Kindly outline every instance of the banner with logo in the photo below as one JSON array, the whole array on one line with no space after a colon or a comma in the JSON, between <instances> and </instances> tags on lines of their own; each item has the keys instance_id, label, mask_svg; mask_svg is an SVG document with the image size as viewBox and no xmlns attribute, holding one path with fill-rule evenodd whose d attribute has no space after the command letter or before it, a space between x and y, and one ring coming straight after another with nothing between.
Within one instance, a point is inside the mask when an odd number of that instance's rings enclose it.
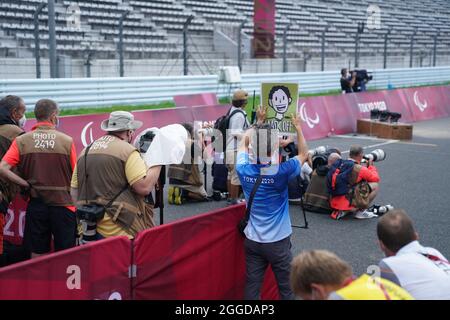
<instances>
[{"instance_id":1,"label":"banner with logo","mask_svg":"<svg viewBox=\"0 0 450 320\"><path fill-rule=\"evenodd\" d=\"M134 283L135 299L207 299L242 300L244 296L245 272L244 238L238 232L237 225L245 212L245 204L222 209L206 214L178 221L142 232L135 241L134 252L137 276ZM272 272L268 270L263 288L262 299L274 299L278 297L278 290Z\"/></svg>"},{"instance_id":2,"label":"banner with logo","mask_svg":"<svg viewBox=\"0 0 450 320\"><path fill-rule=\"evenodd\" d=\"M55 253L50 255L37 258L0 269L0 299L5 300L9 299L32 300L92 300L96 299L105 300L122 300L131 299L131 292L129 274L129 268L131 264L131 241L125 237L115 237L109 239Z\"/></svg>"},{"instance_id":3,"label":"banner with logo","mask_svg":"<svg viewBox=\"0 0 450 320\"><path fill-rule=\"evenodd\" d=\"M356 106L356 99L355 94L344 94L346 95L324 96L323 98L324 104L326 108L330 121L330 132L333 134L346 134L352 132L356 132L356 125L357 119L362 118Z\"/></svg>"},{"instance_id":4,"label":"banner with logo","mask_svg":"<svg viewBox=\"0 0 450 320\"><path fill-rule=\"evenodd\" d=\"M300 116L302 120L302 129L306 140L311 140L320 139L330 134L331 130L331 126L323 96L316 96L318 97L299 98L297 111Z\"/></svg>"},{"instance_id":5,"label":"banner with logo","mask_svg":"<svg viewBox=\"0 0 450 320\"><path fill-rule=\"evenodd\" d=\"M291 121L291 116L297 111L299 91L299 87L297 83L261 83L261 105L268 108L266 119L273 129L278 129L279 132L285 134L291 134L296 133Z\"/></svg>"},{"instance_id":6,"label":"banner with logo","mask_svg":"<svg viewBox=\"0 0 450 320\"><path fill-rule=\"evenodd\" d=\"M439 87L421 87L419 88L408 88L401 90L404 97L406 103L409 107L413 116L414 122L433 119L440 118L448 116L448 112L445 106L445 102L441 101L443 100ZM449 103L447 100L447 104Z\"/></svg>"}]
</instances>

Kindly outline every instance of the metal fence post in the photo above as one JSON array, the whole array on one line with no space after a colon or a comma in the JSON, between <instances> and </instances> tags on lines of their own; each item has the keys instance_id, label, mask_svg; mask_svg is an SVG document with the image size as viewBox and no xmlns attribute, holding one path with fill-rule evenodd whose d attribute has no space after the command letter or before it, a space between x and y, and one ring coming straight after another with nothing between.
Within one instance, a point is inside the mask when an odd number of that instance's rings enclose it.
<instances>
[{"instance_id":1,"label":"metal fence post","mask_svg":"<svg viewBox=\"0 0 450 320\"><path fill-rule=\"evenodd\" d=\"M188 47L187 41L188 31L188 27L194 18L193 14L186 19L186 20L183 26L183 73L185 76L188 75L188 50L187 45Z\"/></svg>"},{"instance_id":2,"label":"metal fence post","mask_svg":"<svg viewBox=\"0 0 450 320\"><path fill-rule=\"evenodd\" d=\"M120 77L124 77L124 64L123 45L123 24L124 20L126 17L130 12L129 11L125 11L121 16L119 22L119 61Z\"/></svg>"},{"instance_id":3,"label":"metal fence post","mask_svg":"<svg viewBox=\"0 0 450 320\"><path fill-rule=\"evenodd\" d=\"M50 71L50 78L58 78L57 61L57 51L56 38L56 34L55 27L56 29L55 20L55 0L49 0L47 5L48 9L48 17L49 39L49 49Z\"/></svg>"},{"instance_id":4,"label":"metal fence post","mask_svg":"<svg viewBox=\"0 0 450 320\"><path fill-rule=\"evenodd\" d=\"M438 33L433 36L434 40L433 49L433 60L432 64L434 68L436 65L437 49L437 39L439 35L439 33Z\"/></svg>"},{"instance_id":5,"label":"metal fence post","mask_svg":"<svg viewBox=\"0 0 450 320\"><path fill-rule=\"evenodd\" d=\"M289 24L287 25L286 25L283 31L283 73L286 73L288 68L287 67L287 33L291 25Z\"/></svg>"},{"instance_id":6,"label":"metal fence post","mask_svg":"<svg viewBox=\"0 0 450 320\"><path fill-rule=\"evenodd\" d=\"M240 71L242 72L242 31L244 26L246 22L244 21L239 25L238 34L238 45L237 52L238 66Z\"/></svg>"},{"instance_id":7,"label":"metal fence post","mask_svg":"<svg viewBox=\"0 0 450 320\"><path fill-rule=\"evenodd\" d=\"M359 46L360 36L364 31L365 23L363 22L358 22L357 24L357 28L355 46L355 68L358 68L359 66Z\"/></svg>"},{"instance_id":8,"label":"metal fence post","mask_svg":"<svg viewBox=\"0 0 450 320\"><path fill-rule=\"evenodd\" d=\"M321 71L324 71L325 67L325 45L326 33L328 30L328 28L326 28L322 31L321 48Z\"/></svg>"},{"instance_id":9,"label":"metal fence post","mask_svg":"<svg viewBox=\"0 0 450 320\"><path fill-rule=\"evenodd\" d=\"M40 3L36 9L36 10L34 14L34 36L35 46L34 53L35 51L36 71L36 78L41 78L41 74L40 55L40 51L39 30L39 15L42 11L47 5L46 3Z\"/></svg>"},{"instance_id":10,"label":"metal fence post","mask_svg":"<svg viewBox=\"0 0 450 320\"><path fill-rule=\"evenodd\" d=\"M417 32L417 28L415 28L413 34L411 35L410 50L410 62L409 67L412 68L413 66L413 58L414 52L413 54L414 46L414 42L415 36Z\"/></svg>"},{"instance_id":11,"label":"metal fence post","mask_svg":"<svg viewBox=\"0 0 450 320\"><path fill-rule=\"evenodd\" d=\"M89 51L87 56L85 64L86 68L86 75L88 79L89 77L90 79L91 75L92 58L94 54L92 51Z\"/></svg>"},{"instance_id":12,"label":"metal fence post","mask_svg":"<svg viewBox=\"0 0 450 320\"><path fill-rule=\"evenodd\" d=\"M387 67L387 51L388 41L388 37L391 31L390 28L385 35L384 38L384 48L383 65L383 69L386 69Z\"/></svg>"}]
</instances>

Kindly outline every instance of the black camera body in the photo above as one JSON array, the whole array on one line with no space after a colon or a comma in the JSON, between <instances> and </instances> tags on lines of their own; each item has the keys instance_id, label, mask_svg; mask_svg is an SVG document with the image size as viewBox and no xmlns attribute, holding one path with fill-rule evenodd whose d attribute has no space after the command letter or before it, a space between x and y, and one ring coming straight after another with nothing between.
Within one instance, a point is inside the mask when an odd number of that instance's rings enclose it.
<instances>
[{"instance_id":1,"label":"black camera body","mask_svg":"<svg viewBox=\"0 0 450 320\"><path fill-rule=\"evenodd\" d=\"M367 82L372 80L373 78L373 77L366 69L362 69L360 70L354 70L350 71L351 74L356 73L356 78L357 82L365 81Z\"/></svg>"},{"instance_id":2,"label":"black camera body","mask_svg":"<svg viewBox=\"0 0 450 320\"><path fill-rule=\"evenodd\" d=\"M90 204L92 205L83 205L79 207L77 207L76 214L78 219L81 220L89 222L95 223L100 220L103 219L105 212L105 207L100 205Z\"/></svg>"}]
</instances>

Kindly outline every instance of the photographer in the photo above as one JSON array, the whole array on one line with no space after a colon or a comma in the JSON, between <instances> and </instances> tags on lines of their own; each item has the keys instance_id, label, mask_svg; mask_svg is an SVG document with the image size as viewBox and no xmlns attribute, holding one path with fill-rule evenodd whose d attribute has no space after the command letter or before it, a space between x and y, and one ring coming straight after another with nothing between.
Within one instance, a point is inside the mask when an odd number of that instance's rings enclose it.
<instances>
[{"instance_id":1,"label":"photographer","mask_svg":"<svg viewBox=\"0 0 450 320\"><path fill-rule=\"evenodd\" d=\"M196 201L208 201L208 196L202 182L200 172L194 158L195 154L201 154L202 147L198 145L199 140L194 139L194 130L191 124L186 123L181 125L186 129L188 136L186 147L185 159L187 159L186 163L170 165L168 171L169 182L168 201L171 204L175 204L180 205L184 202L189 200Z\"/></svg>"},{"instance_id":2,"label":"photographer","mask_svg":"<svg viewBox=\"0 0 450 320\"><path fill-rule=\"evenodd\" d=\"M304 202L305 208L309 211L320 213L331 214L332 210L329 203L329 195L327 187L327 181L326 177L332 165L341 158L339 150L335 149L336 152L327 153L323 156L327 156L327 163L324 165L318 165L314 170L311 177L311 180L305 193L305 197Z\"/></svg>"},{"instance_id":3,"label":"photographer","mask_svg":"<svg viewBox=\"0 0 450 320\"><path fill-rule=\"evenodd\" d=\"M277 280L281 299L294 299L289 283L290 265L292 258L290 237L292 230L289 214L288 193L288 181L292 176L300 174L301 164L307 161L307 147L300 124L301 120L299 116L293 117L292 121L296 129L299 143L299 155L278 165L272 164L272 150L278 150L279 139L272 137L271 127L267 124L260 124L265 120L266 111L260 107L257 114L259 124L246 132L241 142L236 169L243 188L247 204L251 206L248 223L244 230L245 237L246 273L245 299L251 300L260 299L260 290L266 269L270 265ZM252 201L248 198L253 194Z\"/></svg>"},{"instance_id":4,"label":"photographer","mask_svg":"<svg viewBox=\"0 0 450 320\"><path fill-rule=\"evenodd\" d=\"M352 72L350 76L350 74L346 68L341 69L341 80L340 78L341 89L343 93L351 93L355 91L353 89L356 83L356 72Z\"/></svg>"},{"instance_id":5,"label":"photographer","mask_svg":"<svg viewBox=\"0 0 450 320\"><path fill-rule=\"evenodd\" d=\"M338 160L330 169L327 175L327 182L328 190L331 196L330 205L333 210L331 217L337 221L350 213L355 213L355 218L360 219L368 219L378 217L378 215L367 209L369 205L375 198L378 192L380 178L377 169L373 164L373 160L369 160L366 166L361 165L364 155L362 146L357 145L351 146L348 160ZM355 194L359 195L363 192L356 190L360 186L364 187L364 198L366 202L364 206L358 205L355 201Z\"/></svg>"},{"instance_id":6,"label":"photographer","mask_svg":"<svg viewBox=\"0 0 450 320\"><path fill-rule=\"evenodd\" d=\"M77 162L77 166L72 178L72 196L78 205L78 215L84 214L84 218L81 222L83 226L83 242L92 241L113 236L123 235L133 239L138 232L154 226L152 207L145 202L144 198L154 189L160 174L161 166L154 166L148 169L138 150L131 144L135 130L142 126L142 122L136 121L131 113L122 111L111 112L109 119L103 121L101 125L102 130L106 131L106 135L96 140L81 153Z\"/></svg>"},{"instance_id":7,"label":"photographer","mask_svg":"<svg viewBox=\"0 0 450 320\"><path fill-rule=\"evenodd\" d=\"M0 160L5 155L14 139L18 136L24 133L23 129L25 117L25 104L22 98L15 96L9 95L0 100ZM3 265L3 237L4 217L7 213L9 203L11 202L18 191L18 187L4 179L0 179L0 258L1 256L0 265Z\"/></svg>"}]
</instances>

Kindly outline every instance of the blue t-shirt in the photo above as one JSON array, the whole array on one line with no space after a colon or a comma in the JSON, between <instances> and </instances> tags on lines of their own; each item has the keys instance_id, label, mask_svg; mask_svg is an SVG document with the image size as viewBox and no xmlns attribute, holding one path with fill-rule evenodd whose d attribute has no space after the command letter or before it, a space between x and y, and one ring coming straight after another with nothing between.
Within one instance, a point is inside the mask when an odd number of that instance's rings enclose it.
<instances>
[{"instance_id":1,"label":"blue t-shirt","mask_svg":"<svg viewBox=\"0 0 450 320\"><path fill-rule=\"evenodd\" d=\"M277 165L263 165L253 164L249 162L249 155L241 151L237 157L237 161L236 170L242 186L246 200L248 200L254 185L261 171L263 174L263 179L254 197L250 214L249 222L244 232L247 238L254 241L262 243L269 243L281 240L291 235L292 231L291 223L289 214L288 195L288 181L292 177L300 174L301 166L300 162L296 157L290 160Z\"/></svg>"}]
</instances>

